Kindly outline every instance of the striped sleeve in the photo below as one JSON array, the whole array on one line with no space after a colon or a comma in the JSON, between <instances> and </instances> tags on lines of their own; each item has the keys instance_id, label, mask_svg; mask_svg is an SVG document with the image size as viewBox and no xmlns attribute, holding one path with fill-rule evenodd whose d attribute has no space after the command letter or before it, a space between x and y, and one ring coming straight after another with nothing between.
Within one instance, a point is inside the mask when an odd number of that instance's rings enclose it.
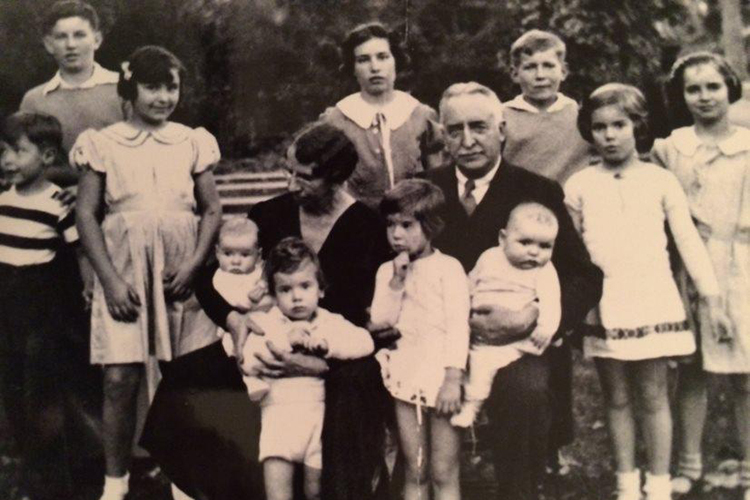
<instances>
[{"instance_id":1,"label":"striped sleeve","mask_svg":"<svg viewBox=\"0 0 750 500\"><path fill-rule=\"evenodd\" d=\"M57 224L57 232L61 235L64 242L68 244L76 243L79 238L75 221L75 210L67 206L60 215Z\"/></svg>"}]
</instances>

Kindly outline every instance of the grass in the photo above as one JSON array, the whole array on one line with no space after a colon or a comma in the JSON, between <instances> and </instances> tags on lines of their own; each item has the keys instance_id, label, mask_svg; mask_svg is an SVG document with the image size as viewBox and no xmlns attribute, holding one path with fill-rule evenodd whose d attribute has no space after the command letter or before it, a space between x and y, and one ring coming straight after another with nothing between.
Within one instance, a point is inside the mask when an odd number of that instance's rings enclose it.
<instances>
[{"instance_id":1,"label":"grass","mask_svg":"<svg viewBox=\"0 0 750 500\"><path fill-rule=\"evenodd\" d=\"M610 450L599 385L591 362L576 355L574 380L575 394L576 441L564 450L571 463L571 473L562 477L548 476L544 486L543 495L545 500L601 500L611 498L614 485ZM738 457L738 447L735 436L731 405L726 381L718 379L711 381L710 416L706 429L705 450L710 470L714 470L720 461ZM483 500L494 497L494 482L490 456L485 441L490 438L481 427L476 431L480 441L474 443L467 437L461 458L462 466L462 487L464 500ZM130 500L170 500L168 480L148 461L138 461L132 475ZM5 459L0 462L0 498L7 500L21 500L17 485L19 465L17 461ZM741 493L737 490L715 488L709 492L699 492L684 498L688 500L741 500ZM96 500L100 491L101 472L88 474L88 480L80 483L81 493L74 500ZM0 455L7 451L7 439L0 438Z\"/></svg>"}]
</instances>

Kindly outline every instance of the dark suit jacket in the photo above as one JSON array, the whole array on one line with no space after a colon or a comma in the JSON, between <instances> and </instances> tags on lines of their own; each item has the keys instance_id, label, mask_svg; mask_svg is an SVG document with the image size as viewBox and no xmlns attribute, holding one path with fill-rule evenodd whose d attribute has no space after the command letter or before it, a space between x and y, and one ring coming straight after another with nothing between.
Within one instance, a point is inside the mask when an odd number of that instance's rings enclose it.
<instances>
[{"instance_id":1,"label":"dark suit jacket","mask_svg":"<svg viewBox=\"0 0 750 500\"><path fill-rule=\"evenodd\" d=\"M433 243L441 251L458 259L468 273L472 269L481 253L491 247L498 245L499 230L505 226L510 212L519 202L536 201L550 208L558 218L559 228L552 259L560 279L562 298L562 317L560 331L566 331L582 321L589 309L599 302L602 286L602 272L591 262L588 252L579 236L565 207L563 191L559 185L555 182L507 163L502 162L484 197L470 218L466 213L458 198L457 181L454 165L427 171L425 177L440 187L444 192L446 203L443 213L445 228Z\"/></svg>"}]
</instances>

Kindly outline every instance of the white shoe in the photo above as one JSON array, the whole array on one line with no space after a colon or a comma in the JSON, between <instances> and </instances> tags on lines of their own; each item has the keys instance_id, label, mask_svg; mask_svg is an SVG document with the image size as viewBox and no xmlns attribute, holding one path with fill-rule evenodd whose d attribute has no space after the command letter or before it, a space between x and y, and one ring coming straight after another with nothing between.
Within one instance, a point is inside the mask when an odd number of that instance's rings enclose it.
<instances>
[{"instance_id":1,"label":"white shoe","mask_svg":"<svg viewBox=\"0 0 750 500\"><path fill-rule=\"evenodd\" d=\"M647 472L645 479L644 490L647 500L671 500L672 486L669 474L657 475L653 475Z\"/></svg>"},{"instance_id":2,"label":"white shoe","mask_svg":"<svg viewBox=\"0 0 750 500\"><path fill-rule=\"evenodd\" d=\"M481 401L474 401L468 400L463 405L459 413L452 416L450 420L451 425L458 427L467 428L473 425L474 422L481 407Z\"/></svg>"},{"instance_id":3,"label":"white shoe","mask_svg":"<svg viewBox=\"0 0 750 500\"><path fill-rule=\"evenodd\" d=\"M616 500L641 500L642 496L641 495L640 472L637 468L630 472L619 472L616 474L617 480Z\"/></svg>"},{"instance_id":4,"label":"white shoe","mask_svg":"<svg viewBox=\"0 0 750 500\"><path fill-rule=\"evenodd\" d=\"M124 500L128 493L129 489L129 473L127 473L121 477L111 477L105 475L104 488L100 500Z\"/></svg>"}]
</instances>

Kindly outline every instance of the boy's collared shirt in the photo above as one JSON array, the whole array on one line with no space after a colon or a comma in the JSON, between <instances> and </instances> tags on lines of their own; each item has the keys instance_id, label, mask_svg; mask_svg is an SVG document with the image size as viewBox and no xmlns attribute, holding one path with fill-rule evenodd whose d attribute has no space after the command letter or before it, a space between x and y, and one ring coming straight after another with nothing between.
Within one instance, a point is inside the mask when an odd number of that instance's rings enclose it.
<instances>
[{"instance_id":1,"label":"boy's collared shirt","mask_svg":"<svg viewBox=\"0 0 750 500\"><path fill-rule=\"evenodd\" d=\"M523 111L527 111L533 113L540 113L542 111L524 99L523 94L519 94L513 99L505 103L504 106ZM553 113L561 110L568 106L572 105L576 107L578 106L577 102L571 98L561 93L557 93L557 100L544 111L549 113Z\"/></svg>"},{"instance_id":2,"label":"boy's collared shirt","mask_svg":"<svg viewBox=\"0 0 750 500\"><path fill-rule=\"evenodd\" d=\"M99 85L110 84L117 84L119 77L118 73L104 68L95 62L91 77L82 83L74 85L67 82L61 77L60 70L55 74L52 79L45 84L42 92L44 96L58 89L85 89L92 88Z\"/></svg>"}]
</instances>

